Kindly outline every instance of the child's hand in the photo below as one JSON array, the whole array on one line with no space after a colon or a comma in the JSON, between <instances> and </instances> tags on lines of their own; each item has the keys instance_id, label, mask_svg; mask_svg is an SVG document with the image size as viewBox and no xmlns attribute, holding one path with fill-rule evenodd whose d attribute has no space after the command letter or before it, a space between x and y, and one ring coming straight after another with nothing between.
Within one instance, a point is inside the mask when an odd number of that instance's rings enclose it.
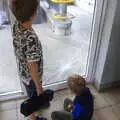
<instances>
[{"instance_id":1,"label":"child's hand","mask_svg":"<svg viewBox=\"0 0 120 120\"><path fill-rule=\"evenodd\" d=\"M43 93L43 89L41 85L40 85L36 88L37 96L39 96Z\"/></svg>"},{"instance_id":2,"label":"child's hand","mask_svg":"<svg viewBox=\"0 0 120 120\"><path fill-rule=\"evenodd\" d=\"M71 112L72 112L72 109L73 107L71 103L69 106L68 104L68 111Z\"/></svg>"}]
</instances>

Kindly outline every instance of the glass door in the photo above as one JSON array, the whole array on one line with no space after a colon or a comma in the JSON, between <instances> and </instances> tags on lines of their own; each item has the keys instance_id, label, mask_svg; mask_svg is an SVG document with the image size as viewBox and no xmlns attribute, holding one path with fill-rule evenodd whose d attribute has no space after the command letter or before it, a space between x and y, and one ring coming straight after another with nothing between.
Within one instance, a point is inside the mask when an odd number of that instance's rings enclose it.
<instances>
[{"instance_id":1,"label":"glass door","mask_svg":"<svg viewBox=\"0 0 120 120\"><path fill-rule=\"evenodd\" d=\"M61 83L65 81L66 81L67 77L72 74L74 73L87 76L86 75L87 66L88 58L91 32L92 26L93 16L94 12L95 0L76 0L74 4L71 4L67 5L67 13L71 18L72 23L71 28L71 34L67 35L56 35L54 31L51 26L58 23L59 21L56 22L51 16L52 16L56 13L57 13L60 6L53 3L52 3L48 3L48 1L41 1L40 6L46 11L48 19L49 19L49 23L45 23L41 24L37 23L33 25L33 26L37 33L42 43L44 52L44 85L48 85L56 83ZM49 4L52 6L48 8Z\"/></svg>"},{"instance_id":2,"label":"glass door","mask_svg":"<svg viewBox=\"0 0 120 120\"><path fill-rule=\"evenodd\" d=\"M71 31L69 35L59 35L55 34L53 28L51 27L55 24L53 19L50 17L53 16L59 9L59 4L48 3L49 2L44 0L40 2L40 4L38 8L38 12L36 20L33 23L33 27L38 35L43 47L44 63L44 73L43 82L44 86L49 86L53 88L55 84L57 89L61 89L63 87L57 87L63 83L65 83L68 76L74 73L82 75L87 75L86 73L87 67L90 42L91 31L92 27L92 23L94 12L94 10L95 0L76 0L74 4L69 4L67 7L67 13L70 17L71 23L72 21L71 27ZM4 0L0 1L0 38L1 36L0 45L0 96L7 94L22 92L16 66L16 61L12 45L12 35L11 28L13 24L14 20L14 17L9 9L8 4L9 4L7 0ZM48 22L45 22L46 18L47 16ZM51 7L47 7L51 4ZM44 11L46 13L46 17L44 13Z\"/></svg>"},{"instance_id":3,"label":"glass door","mask_svg":"<svg viewBox=\"0 0 120 120\"><path fill-rule=\"evenodd\" d=\"M9 11L8 2L7 0L1 0L0 3L0 96L13 93L21 91L20 83L18 77L16 66L16 63L14 54L12 44L12 39L13 41L12 37L11 26L11 22L10 20L11 16Z\"/></svg>"}]
</instances>

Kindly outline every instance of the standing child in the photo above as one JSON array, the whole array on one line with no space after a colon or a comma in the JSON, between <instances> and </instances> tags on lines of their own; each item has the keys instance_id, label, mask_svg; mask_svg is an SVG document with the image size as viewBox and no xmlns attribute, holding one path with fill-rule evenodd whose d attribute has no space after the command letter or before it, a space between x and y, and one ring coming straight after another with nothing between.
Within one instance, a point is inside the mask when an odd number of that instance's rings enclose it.
<instances>
[{"instance_id":1,"label":"standing child","mask_svg":"<svg viewBox=\"0 0 120 120\"><path fill-rule=\"evenodd\" d=\"M69 108L64 108L68 111L56 111L52 113L52 120L90 120L92 119L93 109L93 98L91 93L88 87L86 87L85 79L81 76L77 75L73 75L68 78L68 85L70 89L75 96L75 97L71 105L71 100L67 99L64 101L68 103L67 107Z\"/></svg>"},{"instance_id":2,"label":"standing child","mask_svg":"<svg viewBox=\"0 0 120 120\"><path fill-rule=\"evenodd\" d=\"M43 93L42 83L43 67L43 55L41 43L38 38L35 32L32 27L32 22L35 18L36 16L37 8L39 4L38 0L14 0L12 3L12 11L17 20L14 25L13 28L13 44L17 61L20 78L24 86L25 86L28 98L35 96L38 96ZM43 120L43 118L38 116L36 117L34 113L27 117L31 120Z\"/></svg>"}]
</instances>

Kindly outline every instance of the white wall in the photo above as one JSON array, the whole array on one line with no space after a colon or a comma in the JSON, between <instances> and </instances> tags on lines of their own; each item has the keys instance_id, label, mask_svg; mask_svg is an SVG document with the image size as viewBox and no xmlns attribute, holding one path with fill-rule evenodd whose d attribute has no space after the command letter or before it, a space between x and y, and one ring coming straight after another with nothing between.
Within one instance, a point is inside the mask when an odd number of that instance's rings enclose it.
<instances>
[{"instance_id":1,"label":"white wall","mask_svg":"<svg viewBox=\"0 0 120 120\"><path fill-rule=\"evenodd\" d=\"M0 9L3 9L3 0L0 0Z\"/></svg>"},{"instance_id":2,"label":"white wall","mask_svg":"<svg viewBox=\"0 0 120 120\"><path fill-rule=\"evenodd\" d=\"M120 80L120 73L119 75L120 71L120 1L118 0L117 3L117 7L114 20L112 29L111 33L109 46L106 60L103 74L102 83L103 84L104 84L108 83L109 85L112 84L119 84Z\"/></svg>"},{"instance_id":3,"label":"white wall","mask_svg":"<svg viewBox=\"0 0 120 120\"><path fill-rule=\"evenodd\" d=\"M119 48L120 42L120 32L119 34L120 28L120 1L118 0L104 0L105 3L107 1L106 9L104 19L103 27L102 30L100 38L99 36L100 44L99 53L95 70L94 77L96 87L100 90L101 89L109 87L116 85L118 85L120 78L119 72L120 68L120 62L119 64L120 58L120 46Z\"/></svg>"}]
</instances>

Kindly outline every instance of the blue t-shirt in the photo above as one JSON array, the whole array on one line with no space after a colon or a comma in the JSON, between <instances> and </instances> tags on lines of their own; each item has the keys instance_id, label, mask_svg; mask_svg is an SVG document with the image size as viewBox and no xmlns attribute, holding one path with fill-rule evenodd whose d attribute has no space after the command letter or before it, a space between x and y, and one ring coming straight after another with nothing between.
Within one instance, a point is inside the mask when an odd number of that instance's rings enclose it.
<instances>
[{"instance_id":1,"label":"blue t-shirt","mask_svg":"<svg viewBox=\"0 0 120 120\"><path fill-rule=\"evenodd\" d=\"M91 120L93 112L93 97L89 89L89 88L86 87L83 92L80 96L76 96L73 102L73 111L72 112L73 120Z\"/></svg>"}]
</instances>

